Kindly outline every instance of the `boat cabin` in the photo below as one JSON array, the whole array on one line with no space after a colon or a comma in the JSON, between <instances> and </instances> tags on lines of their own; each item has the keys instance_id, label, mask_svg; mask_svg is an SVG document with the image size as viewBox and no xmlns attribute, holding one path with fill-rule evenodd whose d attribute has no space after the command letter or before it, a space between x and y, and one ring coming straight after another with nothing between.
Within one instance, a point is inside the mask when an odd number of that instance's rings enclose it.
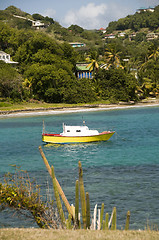
<instances>
[{"instance_id":1,"label":"boat cabin","mask_svg":"<svg viewBox=\"0 0 159 240\"><path fill-rule=\"evenodd\" d=\"M88 136L97 135L100 133L96 130L90 130L87 126L83 125L85 126L68 126L64 124L63 125L63 133L62 133L59 135L66 136Z\"/></svg>"}]
</instances>

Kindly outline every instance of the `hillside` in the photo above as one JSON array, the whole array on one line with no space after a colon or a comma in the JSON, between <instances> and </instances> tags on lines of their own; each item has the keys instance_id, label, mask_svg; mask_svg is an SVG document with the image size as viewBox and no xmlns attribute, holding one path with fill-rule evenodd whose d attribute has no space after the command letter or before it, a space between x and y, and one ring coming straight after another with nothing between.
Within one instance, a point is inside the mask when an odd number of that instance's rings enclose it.
<instances>
[{"instance_id":1,"label":"hillside","mask_svg":"<svg viewBox=\"0 0 159 240\"><path fill-rule=\"evenodd\" d=\"M158 31L159 25L159 6L154 7L154 11L143 11L137 12L133 15L128 15L127 17L119 19L118 21L114 21L109 23L107 30L108 33L110 33L114 31L125 31L126 29L130 29L133 31L139 31L144 28L148 28L151 31Z\"/></svg>"},{"instance_id":2,"label":"hillside","mask_svg":"<svg viewBox=\"0 0 159 240\"><path fill-rule=\"evenodd\" d=\"M142 28L143 32L137 32L131 38L126 30L124 36L119 35L122 32L114 28L117 35L107 37L100 31L88 31L76 25L72 25L68 28L65 28L51 18L43 16L37 13L31 15L20 10L13 6L7 7L7 9L0 11L0 53L1 60L8 54L14 62L18 63L16 67L4 62L0 61L0 102L4 99L18 101L42 101L50 103L87 103L104 100L114 103L121 101L137 101L149 97L157 97L159 92L159 71L158 67L159 45L158 34L154 34L153 37L144 32L147 28ZM71 42L81 42L84 46L75 48L70 45ZM137 14L131 17L144 15L145 13Z\"/></svg>"},{"instance_id":3,"label":"hillside","mask_svg":"<svg viewBox=\"0 0 159 240\"><path fill-rule=\"evenodd\" d=\"M54 21L54 19L47 17L45 17L37 13L31 15L13 6L10 6L4 10L0 10L0 22L4 22L6 23L10 26L14 28L21 29L37 29L34 27L32 27L32 21L36 21L40 20L42 24L43 22L45 26L39 29L44 32L51 37L56 40L62 42L81 42L85 43L88 48L94 46L98 47L102 45L102 38L101 34L97 31L93 30L86 30L76 25L73 25L68 28L65 28L61 26L58 22Z\"/></svg>"}]
</instances>

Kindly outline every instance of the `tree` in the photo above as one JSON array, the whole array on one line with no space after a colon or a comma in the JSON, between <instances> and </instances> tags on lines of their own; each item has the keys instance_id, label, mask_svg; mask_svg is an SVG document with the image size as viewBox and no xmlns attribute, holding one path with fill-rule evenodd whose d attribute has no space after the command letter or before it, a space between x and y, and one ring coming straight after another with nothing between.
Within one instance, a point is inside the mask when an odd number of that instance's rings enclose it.
<instances>
[{"instance_id":1,"label":"tree","mask_svg":"<svg viewBox=\"0 0 159 240\"><path fill-rule=\"evenodd\" d=\"M120 53L122 52L117 52L117 51L115 47L111 47L111 46L107 48L106 47L105 56L106 60L105 58L106 65L105 63L105 69L109 69L111 67L118 68L123 68L121 69L125 68L121 65L120 60Z\"/></svg>"},{"instance_id":2,"label":"tree","mask_svg":"<svg viewBox=\"0 0 159 240\"><path fill-rule=\"evenodd\" d=\"M44 17L41 15L37 13L36 13L32 15L33 19L36 20L44 20Z\"/></svg>"},{"instance_id":3,"label":"tree","mask_svg":"<svg viewBox=\"0 0 159 240\"><path fill-rule=\"evenodd\" d=\"M159 47L154 45L154 49L153 47L151 54L148 56L148 60L152 59L153 58L155 62L159 56Z\"/></svg>"},{"instance_id":4,"label":"tree","mask_svg":"<svg viewBox=\"0 0 159 240\"><path fill-rule=\"evenodd\" d=\"M22 100L22 77L13 67L8 64L4 63L5 62L0 61L0 95L3 97L15 99L18 98Z\"/></svg>"},{"instance_id":5,"label":"tree","mask_svg":"<svg viewBox=\"0 0 159 240\"><path fill-rule=\"evenodd\" d=\"M74 84L70 85L64 93L63 97L63 101L69 103L84 103L93 102L97 100L97 95L94 88L94 84L91 80L83 78L84 79L79 79L74 82Z\"/></svg>"},{"instance_id":6,"label":"tree","mask_svg":"<svg viewBox=\"0 0 159 240\"><path fill-rule=\"evenodd\" d=\"M83 28L77 25L72 25L67 29L72 30L73 33L77 34L81 34L84 30Z\"/></svg>"},{"instance_id":7,"label":"tree","mask_svg":"<svg viewBox=\"0 0 159 240\"><path fill-rule=\"evenodd\" d=\"M159 89L159 81L157 75L158 77L159 71L158 65L159 63L159 48L157 44L151 44L151 45L148 50L149 50L149 54L144 64L141 65L140 71L139 75L141 80L141 86L140 86L143 92L143 97L154 96L158 95Z\"/></svg>"},{"instance_id":8,"label":"tree","mask_svg":"<svg viewBox=\"0 0 159 240\"><path fill-rule=\"evenodd\" d=\"M104 99L105 100L109 100L113 102L120 101L126 101L135 100L137 99L135 95L136 84L136 80L132 75L126 74L124 70L122 69L118 69L110 68L110 69L105 71L105 70L100 69L97 74L96 77L96 79L98 79L100 98Z\"/></svg>"},{"instance_id":9,"label":"tree","mask_svg":"<svg viewBox=\"0 0 159 240\"><path fill-rule=\"evenodd\" d=\"M96 71L99 69L98 58L98 54L96 50L91 49L90 51L90 55L87 56L86 61L90 63L87 65L87 68L90 70L88 71L93 71L95 75Z\"/></svg>"},{"instance_id":10,"label":"tree","mask_svg":"<svg viewBox=\"0 0 159 240\"><path fill-rule=\"evenodd\" d=\"M89 70L90 71L94 71L98 70L99 66L97 61L95 59L91 59L91 63L88 64L87 67Z\"/></svg>"}]
</instances>

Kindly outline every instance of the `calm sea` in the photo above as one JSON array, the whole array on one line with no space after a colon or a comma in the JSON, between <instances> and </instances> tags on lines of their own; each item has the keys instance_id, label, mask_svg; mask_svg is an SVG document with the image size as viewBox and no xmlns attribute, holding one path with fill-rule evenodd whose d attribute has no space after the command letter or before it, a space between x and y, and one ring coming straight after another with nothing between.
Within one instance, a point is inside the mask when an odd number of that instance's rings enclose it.
<instances>
[{"instance_id":1,"label":"calm sea","mask_svg":"<svg viewBox=\"0 0 159 240\"><path fill-rule=\"evenodd\" d=\"M63 114L28 117L0 118L0 176L1 180L6 172L14 172L13 164L19 166L24 170L27 170L31 178L35 178L37 183L40 184L42 193L45 198L47 185L52 189L50 179L38 149L40 144L51 166L54 165L56 176L62 187L70 203L75 203L75 182L78 177L78 161L81 160L83 169L85 189L90 194L91 210L93 210L96 203L100 207L103 201L105 205L105 212L111 213L113 207L117 207L117 229L124 228L127 210L131 211L130 226L131 229L143 229L147 227L147 223L151 228L159 228L159 127L159 107L146 107L121 110L97 111L93 112L67 113ZM57 133L62 132L62 123L73 125L81 125L83 120L85 120L90 129L98 129L99 131L110 130L115 130L116 134L107 142L63 145L46 145L41 142L42 124L43 119L45 122L46 131ZM33 222L25 217L19 217L12 212L8 211L0 212L0 227L37 227Z\"/></svg>"}]
</instances>

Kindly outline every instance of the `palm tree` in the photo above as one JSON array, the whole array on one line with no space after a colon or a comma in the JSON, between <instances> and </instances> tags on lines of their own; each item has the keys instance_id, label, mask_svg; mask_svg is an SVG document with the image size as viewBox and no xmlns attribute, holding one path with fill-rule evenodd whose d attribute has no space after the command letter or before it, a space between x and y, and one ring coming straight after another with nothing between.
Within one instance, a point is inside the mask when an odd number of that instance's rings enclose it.
<instances>
[{"instance_id":1,"label":"palm tree","mask_svg":"<svg viewBox=\"0 0 159 240\"><path fill-rule=\"evenodd\" d=\"M149 95L149 94L154 96L158 94L158 90L159 86L158 81L158 76L157 78L152 75L155 75L155 65L156 67L158 63L159 53L159 47L158 47L155 45L153 45L151 49L149 51L149 56L148 56L146 61L140 67L140 74L141 72L145 73L146 75L146 76L142 78L142 84L141 89L142 89L147 92L147 95ZM150 68L151 69L153 70L151 72L154 73L150 75ZM149 72L149 74L146 74L147 73L145 72Z\"/></svg>"},{"instance_id":2,"label":"palm tree","mask_svg":"<svg viewBox=\"0 0 159 240\"><path fill-rule=\"evenodd\" d=\"M95 59L91 59L91 63L88 64L87 67L89 70L89 71L93 71L98 70L99 66L97 61Z\"/></svg>"},{"instance_id":3,"label":"palm tree","mask_svg":"<svg viewBox=\"0 0 159 240\"><path fill-rule=\"evenodd\" d=\"M23 83L23 87L27 89L28 90L30 95L31 95L32 87L32 78L28 79L29 78L26 78Z\"/></svg>"},{"instance_id":4,"label":"palm tree","mask_svg":"<svg viewBox=\"0 0 159 240\"><path fill-rule=\"evenodd\" d=\"M87 65L87 67L89 70L90 71L94 71L94 73L97 69L98 71L99 65L97 59L98 59L98 55L96 51L91 51L90 55L87 56L86 61L90 63Z\"/></svg>"},{"instance_id":5,"label":"palm tree","mask_svg":"<svg viewBox=\"0 0 159 240\"><path fill-rule=\"evenodd\" d=\"M150 51L149 49L150 54L147 58L147 61L145 58L145 62L141 65L140 69L144 69L145 66L152 60L154 60L156 62L159 56L159 47L158 47L154 45L153 46L151 49Z\"/></svg>"},{"instance_id":6,"label":"palm tree","mask_svg":"<svg viewBox=\"0 0 159 240\"><path fill-rule=\"evenodd\" d=\"M152 58L156 61L159 56L159 47L154 47L154 49L153 49L151 54L149 55L148 60L152 59Z\"/></svg>"},{"instance_id":7,"label":"palm tree","mask_svg":"<svg viewBox=\"0 0 159 240\"><path fill-rule=\"evenodd\" d=\"M112 66L116 68L123 68L121 69L125 68L121 65L120 60L120 56L119 56L121 52L117 52L115 48L106 48L105 54L106 60L105 59L106 63L106 64L103 65L103 68L108 69Z\"/></svg>"}]
</instances>

